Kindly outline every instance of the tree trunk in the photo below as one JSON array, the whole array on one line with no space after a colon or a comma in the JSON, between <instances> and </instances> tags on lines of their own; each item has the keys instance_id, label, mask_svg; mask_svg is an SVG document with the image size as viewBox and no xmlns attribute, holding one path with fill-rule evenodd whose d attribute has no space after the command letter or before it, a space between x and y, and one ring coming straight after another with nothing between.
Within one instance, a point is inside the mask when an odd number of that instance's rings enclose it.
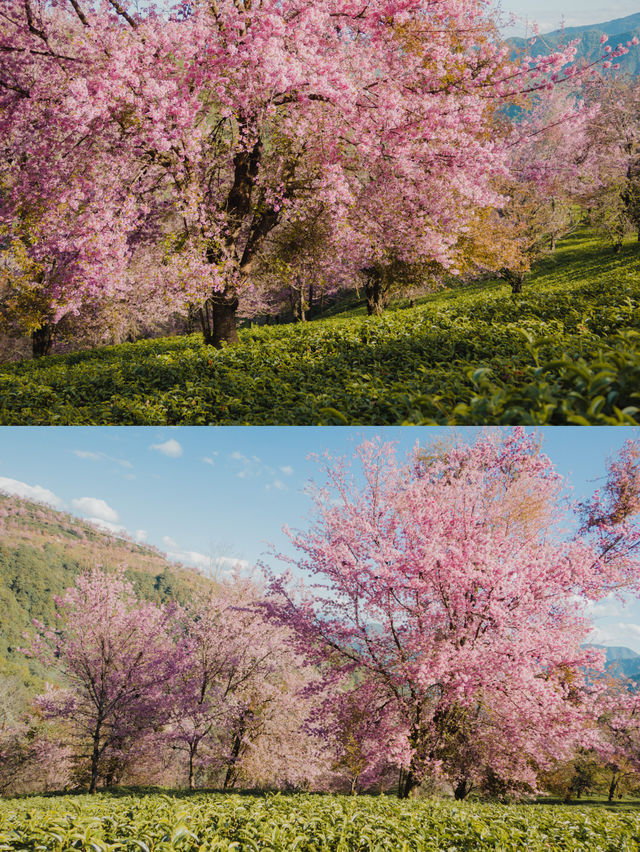
<instances>
[{"instance_id":1,"label":"tree trunk","mask_svg":"<svg viewBox=\"0 0 640 852\"><path fill-rule=\"evenodd\" d=\"M618 784L619 779L617 771L613 770L611 781L609 786L608 797L608 801L612 802L615 795Z\"/></svg>"},{"instance_id":2,"label":"tree trunk","mask_svg":"<svg viewBox=\"0 0 640 852\"><path fill-rule=\"evenodd\" d=\"M465 799L468 795L471 790L472 786L470 782L465 778L459 780L454 789L454 797L456 801L461 801Z\"/></svg>"},{"instance_id":3,"label":"tree trunk","mask_svg":"<svg viewBox=\"0 0 640 852\"><path fill-rule=\"evenodd\" d=\"M403 799L407 799L414 788L418 786L417 781L411 769L407 770L400 770L398 786L398 798Z\"/></svg>"},{"instance_id":4,"label":"tree trunk","mask_svg":"<svg viewBox=\"0 0 640 852\"><path fill-rule=\"evenodd\" d=\"M239 341L236 322L236 313L238 306L238 297L214 293L199 310L199 315L204 341L208 345L220 348L224 345L236 345Z\"/></svg>"},{"instance_id":5,"label":"tree trunk","mask_svg":"<svg viewBox=\"0 0 640 852\"><path fill-rule=\"evenodd\" d=\"M306 307L304 297L303 286L301 282L299 282L299 287L298 291L299 299L299 320L302 322L306 322Z\"/></svg>"},{"instance_id":6,"label":"tree trunk","mask_svg":"<svg viewBox=\"0 0 640 852\"><path fill-rule=\"evenodd\" d=\"M521 294L523 290L523 275L518 273L513 275L511 279L512 294L514 295Z\"/></svg>"},{"instance_id":7,"label":"tree trunk","mask_svg":"<svg viewBox=\"0 0 640 852\"><path fill-rule=\"evenodd\" d=\"M190 744L189 749L189 764L188 781L188 785L190 790L195 790L194 771L194 759L196 751L196 747L192 744Z\"/></svg>"},{"instance_id":8,"label":"tree trunk","mask_svg":"<svg viewBox=\"0 0 640 852\"><path fill-rule=\"evenodd\" d=\"M50 354L55 334L55 325L49 321L45 321L40 327L31 333L32 349L32 353L34 358L46 356Z\"/></svg>"},{"instance_id":9,"label":"tree trunk","mask_svg":"<svg viewBox=\"0 0 640 852\"><path fill-rule=\"evenodd\" d=\"M93 747L91 757L91 773L89 789L89 793L92 794L96 792L99 768L101 722L98 721L92 737L93 743Z\"/></svg>"},{"instance_id":10,"label":"tree trunk","mask_svg":"<svg viewBox=\"0 0 640 852\"><path fill-rule=\"evenodd\" d=\"M196 330L198 322L199 310L193 303L189 302L187 306L187 314L185 328L187 334L193 334Z\"/></svg>"},{"instance_id":11,"label":"tree trunk","mask_svg":"<svg viewBox=\"0 0 640 852\"><path fill-rule=\"evenodd\" d=\"M231 753L231 757L228 764L223 785L223 789L228 789L232 784L235 779L234 774L235 768L240 752L242 744L242 740L245 732L245 718L243 715L240 719L238 729L234 738L233 745Z\"/></svg>"},{"instance_id":12,"label":"tree trunk","mask_svg":"<svg viewBox=\"0 0 640 852\"><path fill-rule=\"evenodd\" d=\"M366 275L365 292L368 315L382 315L386 302L386 295L382 281L382 275L378 268L372 267L364 270Z\"/></svg>"}]
</instances>

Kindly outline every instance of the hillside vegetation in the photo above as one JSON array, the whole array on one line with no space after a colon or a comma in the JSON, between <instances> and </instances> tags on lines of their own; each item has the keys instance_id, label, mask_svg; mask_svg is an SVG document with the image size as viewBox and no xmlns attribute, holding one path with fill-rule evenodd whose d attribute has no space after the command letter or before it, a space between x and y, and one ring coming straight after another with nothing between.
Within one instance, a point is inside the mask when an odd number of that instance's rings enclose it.
<instances>
[{"instance_id":1,"label":"hillside vegetation","mask_svg":"<svg viewBox=\"0 0 640 852\"><path fill-rule=\"evenodd\" d=\"M538 56L576 39L580 41L577 47L577 58L592 61L599 55L601 46L600 39L603 35L609 36L612 47L620 43L625 44L635 36L640 36L640 12L626 17L586 26L567 27L563 30L558 30L538 36L534 44L527 47L528 51L534 56ZM640 54L636 51L631 51L617 59L622 73L637 76L640 72ZM507 41L520 52L526 48L525 38L513 38Z\"/></svg>"},{"instance_id":2,"label":"hillside vegetation","mask_svg":"<svg viewBox=\"0 0 640 852\"><path fill-rule=\"evenodd\" d=\"M0 493L0 644L0 674L18 676L29 687L41 687L42 668L36 660L27 660L18 649L25 644L22 633L29 629L33 618L53 627L55 610L54 597L73 585L77 575L95 565L108 569L123 566L139 597L158 602L173 600L184 602L193 590L209 582L193 570L169 562L159 551L101 531L76 517L45 506Z\"/></svg>"},{"instance_id":3,"label":"hillside vegetation","mask_svg":"<svg viewBox=\"0 0 640 852\"><path fill-rule=\"evenodd\" d=\"M638 350L640 310L640 254L636 243L627 243L618 254L584 232L566 239L552 256L540 263L525 284L524 293L515 297L501 280L434 293L412 309L400 304L380 318L350 315L295 325L244 329L238 347L216 350L203 344L198 336L153 340L3 366L0 375L0 422L18 424L508 424L635 424L640 422L640 354Z\"/></svg>"},{"instance_id":4,"label":"hillside vegetation","mask_svg":"<svg viewBox=\"0 0 640 852\"><path fill-rule=\"evenodd\" d=\"M640 839L640 815L638 811L556 806L513 806L435 801L399 801L388 797L280 796L255 797L234 795L198 794L185 799L156 794L141 796L119 796L105 793L90 797L31 798L0 803L0 850L50 850L73 849L112 852L123 850L225 850L261 850L311 852L397 850L401 852L429 852L439 850L500 850L504 852L541 852L547 850L622 852L637 850Z\"/></svg>"}]
</instances>

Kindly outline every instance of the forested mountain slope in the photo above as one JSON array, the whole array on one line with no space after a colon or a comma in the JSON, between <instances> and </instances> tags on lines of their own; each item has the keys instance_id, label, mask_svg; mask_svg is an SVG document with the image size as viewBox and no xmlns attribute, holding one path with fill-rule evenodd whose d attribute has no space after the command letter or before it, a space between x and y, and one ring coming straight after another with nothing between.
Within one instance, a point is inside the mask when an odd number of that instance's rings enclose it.
<instances>
[{"instance_id":1,"label":"forested mountain slope","mask_svg":"<svg viewBox=\"0 0 640 852\"><path fill-rule=\"evenodd\" d=\"M34 618L53 625L55 609L53 597L73 585L75 576L88 567L98 565L106 569L124 567L138 594L145 599L163 602L169 599L184 601L190 593L206 587L211 582L193 569L172 563L159 550L102 531L74 516L43 505L0 493L0 674L18 675L27 686L36 686L43 673L37 663L26 660L18 648L25 643L23 636Z\"/></svg>"},{"instance_id":2,"label":"forested mountain slope","mask_svg":"<svg viewBox=\"0 0 640 852\"><path fill-rule=\"evenodd\" d=\"M625 44L635 36L640 38L640 12L630 16L584 27L569 27L538 36L535 43L529 49L533 56L538 56L553 50L560 44L564 44L575 39L580 39L577 57L585 59L595 59L601 52L600 36L605 35L609 36L609 44L614 48L620 43ZM620 72L636 76L640 73L640 52L636 48L615 61L620 64ZM523 50L526 43L524 38L510 38L509 42L517 50Z\"/></svg>"}]
</instances>

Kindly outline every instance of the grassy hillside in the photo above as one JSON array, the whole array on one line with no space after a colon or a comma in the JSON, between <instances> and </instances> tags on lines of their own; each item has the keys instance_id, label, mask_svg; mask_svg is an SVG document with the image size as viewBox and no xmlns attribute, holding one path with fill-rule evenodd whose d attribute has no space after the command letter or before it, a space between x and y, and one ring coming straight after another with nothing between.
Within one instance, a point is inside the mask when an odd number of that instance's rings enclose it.
<instances>
[{"instance_id":1,"label":"grassy hillside","mask_svg":"<svg viewBox=\"0 0 640 852\"><path fill-rule=\"evenodd\" d=\"M0 370L0 424L413 424L607 424L640 422L640 247L629 242L618 255L585 232L563 241L556 253L540 264L525 285L524 295L514 297L502 280L435 293L413 309L399 305L381 318L365 317L363 308L348 315L303 324L242 330L240 346L217 351L203 345L198 336L148 341L3 366Z\"/></svg>"},{"instance_id":2,"label":"grassy hillside","mask_svg":"<svg viewBox=\"0 0 640 852\"><path fill-rule=\"evenodd\" d=\"M311 852L375 852L382 850L421 852L452 850L500 850L504 852L541 852L545 850L627 852L640 848L640 812L633 808L455 803L444 801L401 801L388 797L357 797L294 795L243 796L199 793L179 798L158 794L121 796L105 793L92 796L38 797L0 802L0 849L5 850L134 850L259 850Z\"/></svg>"},{"instance_id":3,"label":"grassy hillside","mask_svg":"<svg viewBox=\"0 0 640 852\"><path fill-rule=\"evenodd\" d=\"M17 649L25 644L22 634L29 629L34 617L52 626L55 612L53 597L72 585L78 573L96 564L110 570L122 565L140 597L160 602L172 599L183 601L195 590L206 586L208 581L193 570L171 563L158 551L103 532L75 517L38 504L0 493L0 674L17 675L27 686L36 686L43 673L37 661L27 661Z\"/></svg>"}]
</instances>

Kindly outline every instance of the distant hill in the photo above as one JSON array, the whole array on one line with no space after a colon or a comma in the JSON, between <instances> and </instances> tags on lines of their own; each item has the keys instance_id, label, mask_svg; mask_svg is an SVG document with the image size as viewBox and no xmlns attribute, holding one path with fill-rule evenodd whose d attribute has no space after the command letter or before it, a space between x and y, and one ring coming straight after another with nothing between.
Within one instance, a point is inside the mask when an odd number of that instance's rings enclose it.
<instances>
[{"instance_id":1,"label":"distant hill","mask_svg":"<svg viewBox=\"0 0 640 852\"><path fill-rule=\"evenodd\" d=\"M527 48L534 56L554 50L560 45L576 39L581 39L576 58L588 60L596 59L601 53L600 36L609 35L609 44L614 48L620 43L625 44L635 36L640 38L640 12L626 17L584 27L569 27L538 36L535 44ZM640 45L630 49L629 53L614 61L620 63L620 72L635 76L640 75ZM515 52L523 51L527 45L525 39L513 37L507 40L513 47Z\"/></svg>"},{"instance_id":2,"label":"distant hill","mask_svg":"<svg viewBox=\"0 0 640 852\"><path fill-rule=\"evenodd\" d=\"M591 646L593 647L605 650L607 663L614 675L623 676L636 681L640 681L640 655L632 650L625 647L595 645Z\"/></svg>"},{"instance_id":3,"label":"distant hill","mask_svg":"<svg viewBox=\"0 0 640 852\"><path fill-rule=\"evenodd\" d=\"M84 570L96 565L108 570L123 566L139 597L158 602L171 600L184 601L194 592L210 587L211 582L193 569L173 563L157 549L105 532L74 516L43 505L0 493L0 674L17 676L30 688L38 688L44 674L38 663L26 660L17 648L25 644L22 634L30 629L33 617L52 626L55 611L53 597L73 585L75 577Z\"/></svg>"}]
</instances>

